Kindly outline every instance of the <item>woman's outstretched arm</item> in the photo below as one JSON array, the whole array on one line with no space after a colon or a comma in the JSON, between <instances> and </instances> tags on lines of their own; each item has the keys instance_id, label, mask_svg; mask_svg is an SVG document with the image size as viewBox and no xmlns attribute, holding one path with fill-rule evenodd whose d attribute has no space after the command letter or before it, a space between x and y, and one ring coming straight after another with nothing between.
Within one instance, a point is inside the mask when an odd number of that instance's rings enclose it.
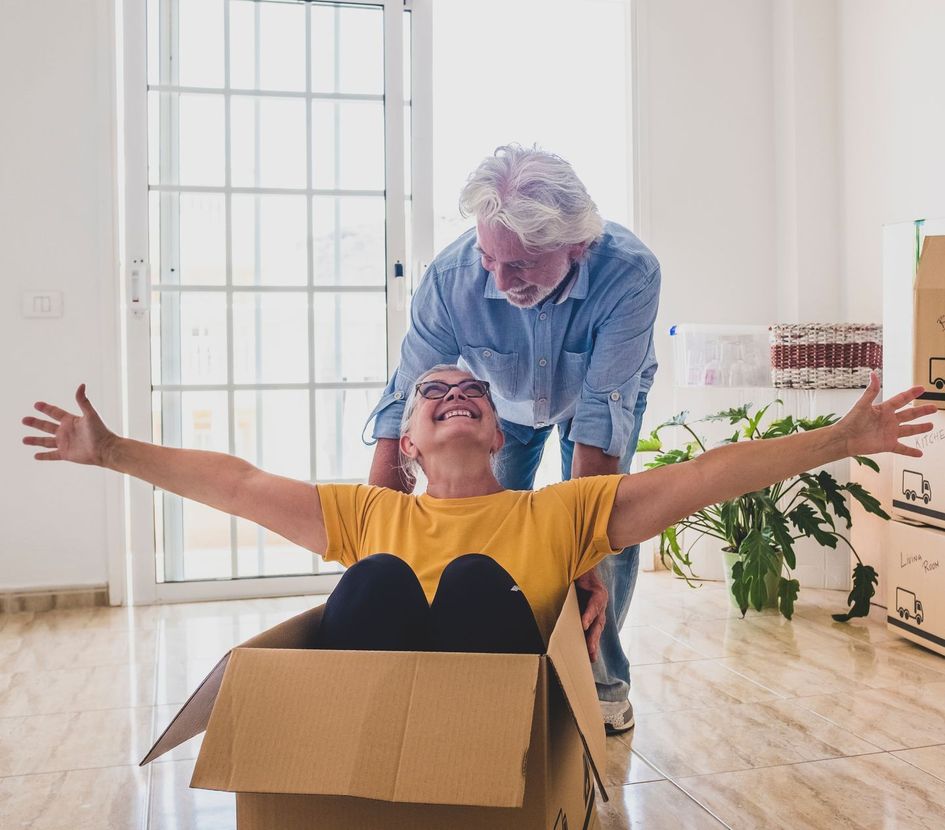
<instances>
[{"instance_id":1,"label":"woman's outstretched arm","mask_svg":"<svg viewBox=\"0 0 945 830\"><path fill-rule=\"evenodd\" d=\"M911 423L936 411L933 405L907 406L925 390L917 386L878 404L874 403L879 391L879 377L873 372L869 385L853 408L838 422L828 427L779 438L735 443L711 450L692 461L625 476L619 485L608 529L609 540L614 548L622 548L651 538L675 522L709 505L732 499L845 457L890 452L912 456L922 456L921 450L900 443L902 438L930 431L931 422Z\"/></svg>"},{"instance_id":2,"label":"woman's outstretched arm","mask_svg":"<svg viewBox=\"0 0 945 830\"><path fill-rule=\"evenodd\" d=\"M309 483L269 474L238 458L221 453L171 448L120 437L107 428L86 396L84 383L76 391L76 400L82 414L77 416L49 403L37 402L34 407L48 419L25 417L22 423L47 435L25 437L22 443L46 449L33 456L39 461L60 460L104 467L139 478L163 489L257 523L314 552L325 553L327 539L320 503L315 486Z\"/></svg>"}]
</instances>

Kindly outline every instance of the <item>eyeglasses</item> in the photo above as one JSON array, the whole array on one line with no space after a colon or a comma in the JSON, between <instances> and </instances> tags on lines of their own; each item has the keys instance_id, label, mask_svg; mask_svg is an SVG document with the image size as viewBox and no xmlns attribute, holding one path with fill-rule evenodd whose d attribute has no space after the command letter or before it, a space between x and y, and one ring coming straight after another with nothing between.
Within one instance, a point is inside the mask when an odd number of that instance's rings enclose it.
<instances>
[{"instance_id":1,"label":"eyeglasses","mask_svg":"<svg viewBox=\"0 0 945 830\"><path fill-rule=\"evenodd\" d=\"M452 388L457 387L463 395L469 398L488 397L490 384L488 382L476 379L466 379L456 383L449 384L443 381L434 380L418 383L415 388L417 393L425 399L434 400L439 400L444 398Z\"/></svg>"}]
</instances>

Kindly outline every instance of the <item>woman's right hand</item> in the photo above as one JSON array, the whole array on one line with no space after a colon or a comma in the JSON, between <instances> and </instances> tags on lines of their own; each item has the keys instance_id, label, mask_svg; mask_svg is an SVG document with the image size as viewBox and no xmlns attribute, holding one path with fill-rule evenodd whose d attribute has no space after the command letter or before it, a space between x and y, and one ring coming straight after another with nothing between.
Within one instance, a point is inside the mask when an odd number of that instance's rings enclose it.
<instances>
[{"instance_id":1,"label":"woman's right hand","mask_svg":"<svg viewBox=\"0 0 945 830\"><path fill-rule=\"evenodd\" d=\"M45 448L49 451L35 453L34 458L41 461L62 460L83 464L105 466L108 449L117 438L105 425L85 394L85 384L81 384L76 391L76 400L82 414L77 416L47 402L36 402L35 409L54 420L46 420L34 417L22 418L22 424L48 434L53 437L29 436L23 438L23 444Z\"/></svg>"}]
</instances>

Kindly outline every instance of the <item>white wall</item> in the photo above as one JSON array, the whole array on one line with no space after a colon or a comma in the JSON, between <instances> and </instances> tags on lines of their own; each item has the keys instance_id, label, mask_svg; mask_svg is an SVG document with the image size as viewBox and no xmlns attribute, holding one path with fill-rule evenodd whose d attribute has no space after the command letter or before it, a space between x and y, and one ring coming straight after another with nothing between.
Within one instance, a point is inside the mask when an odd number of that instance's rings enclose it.
<instances>
[{"instance_id":1,"label":"white wall","mask_svg":"<svg viewBox=\"0 0 945 830\"><path fill-rule=\"evenodd\" d=\"M844 225L842 234L845 302L850 319L869 321L881 320L882 274L882 224L921 218L945 217L945 98L941 91L945 70L945 4L938 0L839 0L840 91L842 132Z\"/></svg>"},{"instance_id":2,"label":"white wall","mask_svg":"<svg viewBox=\"0 0 945 830\"><path fill-rule=\"evenodd\" d=\"M675 322L750 323L847 320L841 266L842 230L837 3L833 0L637 0L638 145L640 198L637 221L640 233L662 261L664 278L657 345L662 370L651 398L650 421L667 416L673 365L667 328Z\"/></svg>"},{"instance_id":3,"label":"white wall","mask_svg":"<svg viewBox=\"0 0 945 830\"><path fill-rule=\"evenodd\" d=\"M719 0L710 4L689 0L636 0L636 133L639 180L636 229L661 261L663 283L656 342L660 370L649 402L645 428L667 418L673 405L670 324L683 322L766 323L777 317L776 264L777 226L772 56L773 24L771 3L752 0Z\"/></svg>"},{"instance_id":4,"label":"white wall","mask_svg":"<svg viewBox=\"0 0 945 830\"><path fill-rule=\"evenodd\" d=\"M33 462L31 449L20 445L20 418L29 413L35 400L45 399L74 406L72 395L79 381L87 382L93 400L116 401L117 393L114 353L113 105L111 1L45 4L26 0L4 0L0 32L0 98L3 102L0 154L0 350L3 390L0 399L0 486L0 589L106 584L107 567L106 475L102 470ZM20 293L26 288L64 291L65 310L62 319L24 319L20 313Z\"/></svg>"}]
</instances>

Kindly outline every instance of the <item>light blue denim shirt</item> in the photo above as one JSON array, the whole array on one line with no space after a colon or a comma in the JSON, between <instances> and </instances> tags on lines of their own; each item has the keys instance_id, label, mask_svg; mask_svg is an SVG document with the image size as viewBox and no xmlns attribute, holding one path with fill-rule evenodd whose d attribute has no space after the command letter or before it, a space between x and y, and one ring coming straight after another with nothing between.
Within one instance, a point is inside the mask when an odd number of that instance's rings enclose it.
<instances>
[{"instance_id":1,"label":"light blue denim shirt","mask_svg":"<svg viewBox=\"0 0 945 830\"><path fill-rule=\"evenodd\" d=\"M412 301L410 327L402 344L400 362L370 418L376 417L373 438L398 438L404 405L417 376L438 363L456 363L490 383L496 408L513 436L519 424L523 431L571 420L570 440L602 449L608 455L621 456L634 428L634 408L639 392L650 389L657 364L652 340L660 287L660 271L657 259L628 229L608 221L602 235L590 248L567 286L534 308L521 309L509 303L496 287L493 277L482 266L473 228L437 255L425 274Z\"/></svg>"}]
</instances>

